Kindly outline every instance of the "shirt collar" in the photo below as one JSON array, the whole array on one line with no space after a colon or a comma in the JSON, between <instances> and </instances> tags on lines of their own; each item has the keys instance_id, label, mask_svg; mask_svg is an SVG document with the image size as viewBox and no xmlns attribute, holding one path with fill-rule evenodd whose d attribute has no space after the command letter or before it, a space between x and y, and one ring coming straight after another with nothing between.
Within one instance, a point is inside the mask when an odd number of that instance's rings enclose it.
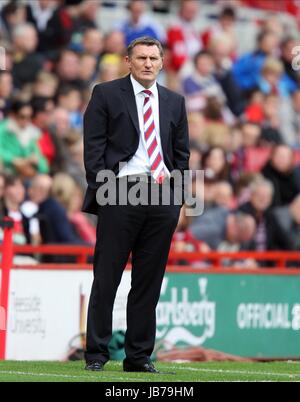
<instances>
[{"instance_id":1,"label":"shirt collar","mask_svg":"<svg viewBox=\"0 0 300 402\"><path fill-rule=\"evenodd\" d=\"M130 74L131 81L132 83L135 96L139 94L146 89L131 75ZM155 97L157 97L158 93L157 85L156 80L155 83L147 90L150 90L154 96Z\"/></svg>"}]
</instances>

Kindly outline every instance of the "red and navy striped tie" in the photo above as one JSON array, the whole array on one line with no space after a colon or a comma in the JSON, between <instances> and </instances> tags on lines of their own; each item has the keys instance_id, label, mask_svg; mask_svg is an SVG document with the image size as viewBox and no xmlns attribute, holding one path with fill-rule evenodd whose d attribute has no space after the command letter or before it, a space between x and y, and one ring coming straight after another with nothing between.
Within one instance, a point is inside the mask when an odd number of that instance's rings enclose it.
<instances>
[{"instance_id":1,"label":"red and navy striped tie","mask_svg":"<svg viewBox=\"0 0 300 402\"><path fill-rule=\"evenodd\" d=\"M165 178L165 172L163 159L161 154L157 140L154 119L150 98L153 93L149 90L144 90L143 92L145 95L143 110L144 120L144 133L146 145L147 150L150 162L151 169L151 173L156 183L162 184Z\"/></svg>"}]
</instances>

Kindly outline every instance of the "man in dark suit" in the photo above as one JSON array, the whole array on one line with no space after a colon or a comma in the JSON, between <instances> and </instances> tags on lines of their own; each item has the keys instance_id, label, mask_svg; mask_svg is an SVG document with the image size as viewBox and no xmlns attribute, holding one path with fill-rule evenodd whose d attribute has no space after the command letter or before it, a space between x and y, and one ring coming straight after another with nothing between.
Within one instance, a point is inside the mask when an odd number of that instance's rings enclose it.
<instances>
[{"instance_id":1,"label":"man in dark suit","mask_svg":"<svg viewBox=\"0 0 300 402\"><path fill-rule=\"evenodd\" d=\"M142 37L129 44L126 60L131 74L125 78L101 84L95 87L84 117L84 155L88 187L82 211L98 215L97 241L94 262L94 280L89 307L87 335L86 370L101 371L109 358L108 346L112 332L112 312L116 293L129 257L132 252L132 281L127 306L127 330L125 340L126 358L123 363L124 371L157 372L150 359L154 347L156 328L156 315L155 310L158 302L172 237L178 222L181 205L171 200L169 205L164 204L160 193L159 206L150 202L146 205L98 205L96 198L97 191L101 185L96 180L98 173L107 170L113 171L117 177L117 181L128 180L128 192L138 181L145 187L156 186L161 190L173 170L183 172L189 169L189 152L188 129L184 98L157 84L156 79L163 66L163 50L160 42L148 37Z\"/></svg>"}]
</instances>

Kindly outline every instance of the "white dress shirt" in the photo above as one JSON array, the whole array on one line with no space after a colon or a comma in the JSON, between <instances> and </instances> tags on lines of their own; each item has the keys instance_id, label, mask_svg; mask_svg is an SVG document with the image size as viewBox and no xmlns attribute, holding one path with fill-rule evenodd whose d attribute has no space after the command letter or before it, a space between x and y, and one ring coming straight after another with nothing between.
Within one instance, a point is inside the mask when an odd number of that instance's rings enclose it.
<instances>
[{"instance_id":1,"label":"white dress shirt","mask_svg":"<svg viewBox=\"0 0 300 402\"><path fill-rule=\"evenodd\" d=\"M151 173L151 169L144 133L144 117L143 113L145 94L142 93L146 89L130 75L130 76L134 91L138 114L140 133L140 139L138 148L135 154L120 171L118 175L119 178L131 175L149 174ZM160 134L159 105L159 98L157 84L156 81L149 90L153 93L150 98L154 119L157 143L162 156L163 157ZM170 174L164 163L165 172L168 177Z\"/></svg>"}]
</instances>

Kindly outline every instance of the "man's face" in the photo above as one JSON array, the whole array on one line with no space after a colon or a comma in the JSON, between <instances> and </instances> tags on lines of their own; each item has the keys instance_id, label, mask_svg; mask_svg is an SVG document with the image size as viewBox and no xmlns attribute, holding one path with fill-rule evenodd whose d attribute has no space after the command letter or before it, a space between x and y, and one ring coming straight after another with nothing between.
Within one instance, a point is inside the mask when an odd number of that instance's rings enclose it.
<instances>
[{"instance_id":1,"label":"man's face","mask_svg":"<svg viewBox=\"0 0 300 402\"><path fill-rule=\"evenodd\" d=\"M155 81L163 65L163 60L160 54L159 48L157 46L137 45L133 50L131 57L127 57L126 60L130 71L133 77L146 88L150 88Z\"/></svg>"},{"instance_id":2,"label":"man's face","mask_svg":"<svg viewBox=\"0 0 300 402\"><path fill-rule=\"evenodd\" d=\"M257 211L262 212L266 211L271 205L273 196L272 191L268 186L260 185L262 186L257 187L255 191L253 193L251 199L252 204Z\"/></svg>"}]
</instances>

